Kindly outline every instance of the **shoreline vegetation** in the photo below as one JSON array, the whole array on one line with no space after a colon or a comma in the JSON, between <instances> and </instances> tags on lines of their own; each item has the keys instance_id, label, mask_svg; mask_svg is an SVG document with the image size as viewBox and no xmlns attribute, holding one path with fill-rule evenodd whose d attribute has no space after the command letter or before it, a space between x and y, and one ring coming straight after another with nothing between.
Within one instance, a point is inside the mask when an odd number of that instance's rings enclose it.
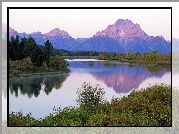
<instances>
[{"instance_id":1,"label":"shoreline vegetation","mask_svg":"<svg viewBox=\"0 0 179 134\"><path fill-rule=\"evenodd\" d=\"M120 62L124 64L135 65L142 65L163 66L171 66L171 55L170 53L166 54L159 54L158 51L149 52L141 54L138 52L121 53L111 52L81 51L77 52L73 52L66 50L61 49L59 50L53 48L53 46L49 40L46 41L43 46L36 44L36 43L33 37L25 38L21 38L21 42L18 36L17 35L15 39L12 35L10 42L9 40L9 77L19 77L37 75L53 74L70 72L71 71L67 68L68 64L68 62L64 59L94 59L103 60L116 61Z\"/></svg>"},{"instance_id":2,"label":"shoreline vegetation","mask_svg":"<svg viewBox=\"0 0 179 134\"><path fill-rule=\"evenodd\" d=\"M79 55L78 57L77 55L73 56L64 56L65 59L71 59L69 60L78 59L93 59L102 60L115 61L127 64L134 65L147 65L164 66L171 66L171 54L159 54L158 51L152 51L154 52L150 52L142 54L141 54L137 52L121 53L109 52L99 53L99 55L97 56L93 56L94 54L89 55L85 56ZM92 51L90 51L90 53L95 53Z\"/></svg>"},{"instance_id":3,"label":"shoreline vegetation","mask_svg":"<svg viewBox=\"0 0 179 134\"><path fill-rule=\"evenodd\" d=\"M112 98L110 102L109 102L104 98L105 94L104 89L99 86L98 84L94 86L89 83L84 82L82 86L78 88L77 92L78 96L76 100L78 106L74 107L66 107L62 110L54 107L54 113L51 113L43 118L37 119L33 118L31 113L24 115L22 111L18 112L9 112L9 126L69 126L158 126L162 127L167 126L172 126L171 113L171 109L172 105L171 101L171 85L161 84L156 84L137 91L133 90L128 96L124 96L120 98Z\"/></svg>"},{"instance_id":4,"label":"shoreline vegetation","mask_svg":"<svg viewBox=\"0 0 179 134\"><path fill-rule=\"evenodd\" d=\"M72 61L72 60L77 59L89 59L104 60L109 61L120 62L122 64L135 65L139 65L154 66L171 66L171 61L163 61L149 62L145 60L134 60L134 61L123 59L120 60L116 59L99 59L98 56L85 56L87 57L81 56L73 56L75 57L71 56L64 56L65 59L68 59Z\"/></svg>"},{"instance_id":5,"label":"shoreline vegetation","mask_svg":"<svg viewBox=\"0 0 179 134\"><path fill-rule=\"evenodd\" d=\"M50 57L50 59L51 59L48 67L44 62L43 65L39 67L37 67L33 66L33 64L30 58L28 57L22 60L11 61L10 59L9 64L9 78L18 77L29 77L34 76L51 75L56 74L69 73L70 71L71 70L67 68L68 64L66 60L59 56ZM53 62L55 63L50 63ZM59 58L59 62L58 60Z\"/></svg>"},{"instance_id":6,"label":"shoreline vegetation","mask_svg":"<svg viewBox=\"0 0 179 134\"><path fill-rule=\"evenodd\" d=\"M62 57L64 56L54 55L53 51L53 47L50 41L48 39L44 44L44 49L41 49L38 44L37 45L33 37L25 38L25 37L20 40L22 41L19 41L19 37L17 35L15 39L12 35L11 40L10 42L9 40L9 66L8 64L9 70L9 77L21 77L26 76L24 77L35 75L58 74L56 73L66 73L70 71L71 70L67 68L68 64L66 60Z\"/></svg>"}]
</instances>

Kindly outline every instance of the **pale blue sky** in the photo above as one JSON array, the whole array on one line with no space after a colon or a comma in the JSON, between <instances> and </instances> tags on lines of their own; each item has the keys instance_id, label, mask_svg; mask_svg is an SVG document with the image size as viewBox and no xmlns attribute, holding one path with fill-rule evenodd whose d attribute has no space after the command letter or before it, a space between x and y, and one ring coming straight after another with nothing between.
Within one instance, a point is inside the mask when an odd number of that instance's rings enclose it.
<instances>
[{"instance_id":1,"label":"pale blue sky","mask_svg":"<svg viewBox=\"0 0 179 134\"><path fill-rule=\"evenodd\" d=\"M139 24L142 29L150 36L158 36L162 35L166 40L170 40L171 36L171 10L167 9L46 9L11 9L9 17L10 26L19 32L23 32L30 33L39 31L43 33L46 33L55 28L60 28L61 30L65 30L68 34L74 38L88 38L93 36L97 32L105 29L108 25L113 24L119 19L128 19L135 23ZM47 6L47 3L42 3L41 6ZM6 18L2 21L6 23ZM32 4L31 4L27 6L32 6ZM81 5L85 6L86 4Z\"/></svg>"}]
</instances>

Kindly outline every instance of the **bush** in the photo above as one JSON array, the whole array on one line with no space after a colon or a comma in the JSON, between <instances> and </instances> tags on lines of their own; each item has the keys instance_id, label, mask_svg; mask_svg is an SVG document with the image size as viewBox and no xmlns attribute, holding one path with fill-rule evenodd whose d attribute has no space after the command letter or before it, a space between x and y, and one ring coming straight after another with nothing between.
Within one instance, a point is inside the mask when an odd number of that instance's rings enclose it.
<instances>
[{"instance_id":1,"label":"bush","mask_svg":"<svg viewBox=\"0 0 179 134\"><path fill-rule=\"evenodd\" d=\"M105 89L101 88L100 88L98 84L95 85L95 87L91 86L89 82L89 84L85 82L84 82L82 86L79 88L78 89L76 93L78 94L78 98L76 100L79 105L94 105L94 106L104 102L106 100L102 97L104 97L105 93L103 90Z\"/></svg>"},{"instance_id":2,"label":"bush","mask_svg":"<svg viewBox=\"0 0 179 134\"><path fill-rule=\"evenodd\" d=\"M78 96L77 101L80 106L78 107L67 107L62 110L55 110L56 112L47 116L43 119L35 119L30 116L30 114L23 116L21 112L19 113L13 113L9 114L9 122L10 126L160 126L162 127L167 126L171 126L171 86L162 84L158 85L150 86L146 88L139 91L132 91L127 97L117 98L112 98L111 102L104 101L104 92L102 88L100 88L98 84L94 87L87 83L83 83L83 85L77 90ZM95 96L99 96L98 99L95 99Z\"/></svg>"},{"instance_id":3,"label":"bush","mask_svg":"<svg viewBox=\"0 0 179 134\"><path fill-rule=\"evenodd\" d=\"M62 57L57 55L55 56L51 56L50 59L49 64L49 68L54 69L55 69L55 71L63 70L66 69L67 65L67 61Z\"/></svg>"}]
</instances>

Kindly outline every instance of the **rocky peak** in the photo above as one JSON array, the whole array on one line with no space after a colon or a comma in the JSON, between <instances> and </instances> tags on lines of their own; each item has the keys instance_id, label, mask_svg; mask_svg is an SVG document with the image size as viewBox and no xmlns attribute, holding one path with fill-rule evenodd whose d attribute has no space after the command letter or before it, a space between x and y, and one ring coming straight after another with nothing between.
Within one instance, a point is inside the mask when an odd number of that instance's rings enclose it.
<instances>
[{"instance_id":1,"label":"rocky peak","mask_svg":"<svg viewBox=\"0 0 179 134\"><path fill-rule=\"evenodd\" d=\"M62 36L64 38L70 38L69 34L65 31L63 30L58 29L60 28L56 28L52 30L46 34L45 33L45 38L51 37Z\"/></svg>"},{"instance_id":2,"label":"rocky peak","mask_svg":"<svg viewBox=\"0 0 179 134\"><path fill-rule=\"evenodd\" d=\"M133 24L131 20L125 19L127 20L122 19L118 19L114 24L116 26L124 25L128 24L130 24L128 25Z\"/></svg>"},{"instance_id":3,"label":"rocky peak","mask_svg":"<svg viewBox=\"0 0 179 134\"><path fill-rule=\"evenodd\" d=\"M9 28L9 38L13 37L11 36L16 37L18 34L19 33L10 27Z\"/></svg>"},{"instance_id":4,"label":"rocky peak","mask_svg":"<svg viewBox=\"0 0 179 134\"><path fill-rule=\"evenodd\" d=\"M127 20L122 19L118 19L114 24L115 25L109 25L106 29L101 31L102 32L98 31L95 35L96 36L106 36L111 37L117 40L118 41L130 41L135 37L144 38L144 39L148 37L148 35L141 29L139 24L135 24L131 22L133 21L127 19Z\"/></svg>"}]
</instances>

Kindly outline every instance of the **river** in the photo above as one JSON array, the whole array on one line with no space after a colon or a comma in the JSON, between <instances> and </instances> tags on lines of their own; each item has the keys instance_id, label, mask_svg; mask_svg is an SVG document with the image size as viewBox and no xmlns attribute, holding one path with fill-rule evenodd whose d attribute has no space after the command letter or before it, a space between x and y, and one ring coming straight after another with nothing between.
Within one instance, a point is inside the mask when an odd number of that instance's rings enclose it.
<instances>
[{"instance_id":1,"label":"river","mask_svg":"<svg viewBox=\"0 0 179 134\"><path fill-rule=\"evenodd\" d=\"M90 82L91 85L99 84L101 88L104 88L105 92L105 97L109 102L113 96L118 97L127 96L133 90L139 90L142 88L148 87L150 82L151 86L156 83L160 83L171 84L171 67L153 66L144 66L123 64L119 62L110 61L106 61L91 59L76 59L74 60L67 60L71 71L70 73L53 75L37 76L30 77L14 78L9 78L9 104L10 102L9 110L16 112L21 110L25 114L31 112L33 117L38 118L43 118L50 113L54 113L53 108L61 107L61 109L67 106L76 106L77 90L84 82Z\"/></svg>"}]
</instances>

